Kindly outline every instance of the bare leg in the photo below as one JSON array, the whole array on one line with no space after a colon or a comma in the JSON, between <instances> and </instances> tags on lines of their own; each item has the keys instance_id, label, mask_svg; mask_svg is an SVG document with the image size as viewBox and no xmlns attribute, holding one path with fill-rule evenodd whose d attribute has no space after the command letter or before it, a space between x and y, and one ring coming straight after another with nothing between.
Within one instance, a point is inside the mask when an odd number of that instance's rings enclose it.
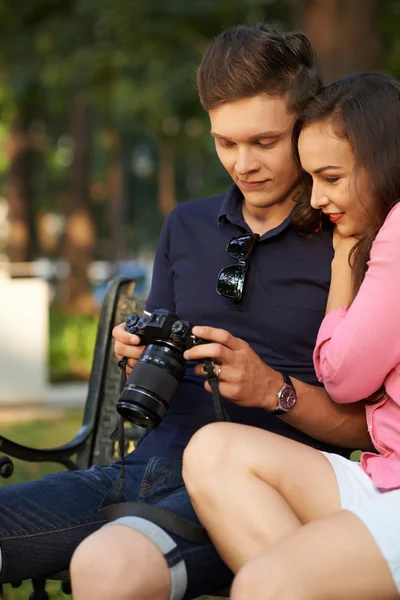
<instances>
[{"instance_id":1,"label":"bare leg","mask_svg":"<svg viewBox=\"0 0 400 600\"><path fill-rule=\"evenodd\" d=\"M232 600L328 600L395 600L400 597L387 564L374 540L362 521L352 513L345 511L340 511L332 515L306 525L245 565L239 572L234 581L231 593Z\"/></svg>"},{"instance_id":2,"label":"bare leg","mask_svg":"<svg viewBox=\"0 0 400 600\"><path fill-rule=\"evenodd\" d=\"M196 511L224 561L235 572L245 563L273 544L300 528L303 524L330 514L340 509L340 498L335 474L328 460L316 450L274 434L242 425L220 423L204 427L191 440L184 457L184 478Z\"/></svg>"},{"instance_id":3,"label":"bare leg","mask_svg":"<svg viewBox=\"0 0 400 600\"><path fill-rule=\"evenodd\" d=\"M74 600L109 600L114 597L120 600L168 600L170 593L171 582L168 566L160 550L147 538L140 533L129 527L121 525L115 525L102 528L82 542L73 555L71 566L71 577Z\"/></svg>"}]
</instances>

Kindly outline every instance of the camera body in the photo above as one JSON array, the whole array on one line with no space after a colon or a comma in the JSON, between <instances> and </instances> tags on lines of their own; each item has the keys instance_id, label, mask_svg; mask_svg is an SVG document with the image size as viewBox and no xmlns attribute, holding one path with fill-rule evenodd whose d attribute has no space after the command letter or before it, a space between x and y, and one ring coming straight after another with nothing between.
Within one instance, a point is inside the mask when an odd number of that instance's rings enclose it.
<instances>
[{"instance_id":1,"label":"camera body","mask_svg":"<svg viewBox=\"0 0 400 600\"><path fill-rule=\"evenodd\" d=\"M183 356L184 351L198 344L207 343L192 334L192 326L190 322L181 320L172 312L165 309L158 309L147 316L130 315L126 321L125 329L140 338L142 345L146 346L140 360L133 369L123 389L117 404L117 411L127 420L142 427L153 428L158 426L163 418L186 370L186 361Z\"/></svg>"},{"instance_id":2,"label":"camera body","mask_svg":"<svg viewBox=\"0 0 400 600\"><path fill-rule=\"evenodd\" d=\"M157 309L148 316L130 315L126 320L126 324L125 329L131 333L139 336L143 345L146 345L157 342L164 342L184 351L203 341L192 334L192 326L190 322L181 320L171 312L165 309Z\"/></svg>"}]
</instances>

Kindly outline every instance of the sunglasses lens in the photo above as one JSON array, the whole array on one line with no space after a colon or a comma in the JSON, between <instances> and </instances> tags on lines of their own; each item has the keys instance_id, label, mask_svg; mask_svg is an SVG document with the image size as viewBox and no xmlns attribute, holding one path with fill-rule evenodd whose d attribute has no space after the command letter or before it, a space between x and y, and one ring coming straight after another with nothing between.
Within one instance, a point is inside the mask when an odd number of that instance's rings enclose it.
<instances>
[{"instance_id":1,"label":"sunglasses lens","mask_svg":"<svg viewBox=\"0 0 400 600\"><path fill-rule=\"evenodd\" d=\"M258 235L251 235L247 234L247 235L238 236L232 239L229 243L227 249L228 252L231 257L237 260L242 261L246 260L252 251L254 247L255 243L259 237Z\"/></svg>"},{"instance_id":2,"label":"sunglasses lens","mask_svg":"<svg viewBox=\"0 0 400 600\"><path fill-rule=\"evenodd\" d=\"M242 296L246 270L245 265L240 264L225 267L219 273L217 281L217 291L220 295L237 300L240 300Z\"/></svg>"}]
</instances>

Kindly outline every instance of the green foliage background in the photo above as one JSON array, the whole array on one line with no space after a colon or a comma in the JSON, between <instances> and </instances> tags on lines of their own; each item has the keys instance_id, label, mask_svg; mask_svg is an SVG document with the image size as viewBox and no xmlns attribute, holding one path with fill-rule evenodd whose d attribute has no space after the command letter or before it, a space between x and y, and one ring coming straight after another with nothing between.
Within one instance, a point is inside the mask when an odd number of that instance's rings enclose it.
<instances>
[{"instance_id":1,"label":"green foliage background","mask_svg":"<svg viewBox=\"0 0 400 600\"><path fill-rule=\"evenodd\" d=\"M91 180L103 182L107 163L107 131L117 131L121 138L124 167L124 193L128 204L125 224L132 254L154 247L162 220L156 198L157 176L156 170L143 179L131 172L135 153L145 146L152 162L158 164L160 140L166 138L176 153L176 192L178 201L218 192L224 189L228 180L217 160L209 133L208 117L199 104L195 82L196 71L201 55L212 37L222 30L237 24L267 21L284 29L294 26L296 16L307 5L304 0L179 0L63 0L0 0L0 193L4 193L9 160L6 152L2 152L2 141L8 128L18 120L35 142L35 174L30 202L32 218L44 209L65 213L67 180L73 150L70 145L68 114L71 98L77 96L93 108L95 115L95 133L91 172ZM398 35L400 10L399 0L387 0L378 3L381 37L381 54L380 69L396 76L400 74L400 44ZM112 252L107 241L110 196L106 189L103 195L90 197L99 238L96 250L99 259ZM193 118L198 125L198 133L193 135ZM171 133L171 123L177 126Z\"/></svg>"},{"instance_id":2,"label":"green foliage background","mask_svg":"<svg viewBox=\"0 0 400 600\"><path fill-rule=\"evenodd\" d=\"M49 358L49 378L52 383L58 382L88 379L91 370L98 320L96 316L71 314L56 308L50 311Z\"/></svg>"},{"instance_id":3,"label":"green foliage background","mask_svg":"<svg viewBox=\"0 0 400 600\"><path fill-rule=\"evenodd\" d=\"M144 146L154 164L158 164L160 140L166 138L176 153L176 184L178 201L217 192L225 187L227 179L217 160L208 131L208 118L199 104L195 82L196 70L202 53L212 37L222 29L241 22L253 23L264 20L268 14L270 20L285 26L292 2L288 0L198 0L191 2L180 0L96 0L20 0L17 4L11 0L0 0L0 145L3 131L17 122L27 131L34 144L35 173L30 201L33 217L43 210L65 213L69 170L73 150L70 145L68 117L71 99L76 96L93 107L95 118L95 134L90 179L103 182L108 159L107 134L111 129L119 134L123 148L124 192L127 199L127 228L133 254L145 247L154 248L162 220L156 197L157 169L146 178L138 177L131 171L135 153ZM107 241L110 197L107 190L102 197L90 197L99 238L96 251L99 259L111 253ZM6 153L2 153L0 148L0 193L6 191L6 176L10 163ZM193 123L197 123L198 134L193 135ZM171 132L171 124L177 124L176 131Z\"/></svg>"}]
</instances>

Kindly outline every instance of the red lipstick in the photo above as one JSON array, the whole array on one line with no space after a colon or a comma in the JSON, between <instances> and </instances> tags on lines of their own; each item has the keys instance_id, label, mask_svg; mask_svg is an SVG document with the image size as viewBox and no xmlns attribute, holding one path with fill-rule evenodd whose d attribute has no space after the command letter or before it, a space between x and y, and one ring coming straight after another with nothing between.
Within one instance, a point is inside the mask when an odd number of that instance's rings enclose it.
<instances>
[{"instance_id":1,"label":"red lipstick","mask_svg":"<svg viewBox=\"0 0 400 600\"><path fill-rule=\"evenodd\" d=\"M336 223L344 216L344 213L340 213L338 214L330 214L328 215L331 222Z\"/></svg>"}]
</instances>

